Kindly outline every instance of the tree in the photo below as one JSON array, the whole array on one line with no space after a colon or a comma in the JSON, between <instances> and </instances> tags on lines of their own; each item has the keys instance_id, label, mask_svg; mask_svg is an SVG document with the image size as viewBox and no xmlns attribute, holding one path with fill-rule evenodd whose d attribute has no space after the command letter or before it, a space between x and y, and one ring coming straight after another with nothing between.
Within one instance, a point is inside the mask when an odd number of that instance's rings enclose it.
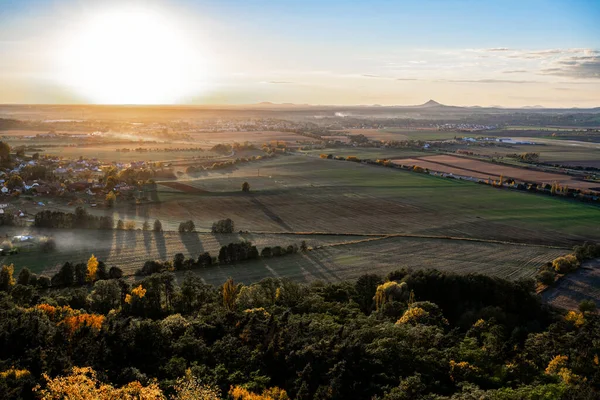
<instances>
[{"instance_id":1,"label":"tree","mask_svg":"<svg viewBox=\"0 0 600 400\"><path fill-rule=\"evenodd\" d=\"M128 230L135 230L136 224L135 226L135 221L127 221L125 224L125 229Z\"/></svg>"},{"instance_id":2,"label":"tree","mask_svg":"<svg viewBox=\"0 0 600 400\"><path fill-rule=\"evenodd\" d=\"M60 269L51 279L52 286L56 286L59 287L64 286L66 287L73 286L74 282L75 274L75 270L74 266L70 263L66 262Z\"/></svg>"},{"instance_id":3,"label":"tree","mask_svg":"<svg viewBox=\"0 0 600 400\"><path fill-rule=\"evenodd\" d=\"M162 224L157 218L154 222L153 229L153 231L157 232L161 232L163 231Z\"/></svg>"},{"instance_id":4,"label":"tree","mask_svg":"<svg viewBox=\"0 0 600 400\"><path fill-rule=\"evenodd\" d=\"M144 231L148 231L150 230L150 226L148 222L149 221L144 221L143 225L142 226L142 230Z\"/></svg>"},{"instance_id":5,"label":"tree","mask_svg":"<svg viewBox=\"0 0 600 400\"><path fill-rule=\"evenodd\" d=\"M14 270L14 264L8 265L2 265L0 272L0 290L8 293L15 284L15 280L13 276Z\"/></svg>"},{"instance_id":6,"label":"tree","mask_svg":"<svg viewBox=\"0 0 600 400\"><path fill-rule=\"evenodd\" d=\"M596 308L596 303L592 300L583 300L579 303L578 307L579 311L583 313L588 312L595 312L597 307Z\"/></svg>"},{"instance_id":7,"label":"tree","mask_svg":"<svg viewBox=\"0 0 600 400\"><path fill-rule=\"evenodd\" d=\"M234 308L238 293L238 286L234 282L232 278L230 278L222 285L222 290L223 304L227 310L233 310Z\"/></svg>"},{"instance_id":8,"label":"tree","mask_svg":"<svg viewBox=\"0 0 600 400\"><path fill-rule=\"evenodd\" d=\"M18 188L22 188L23 186L23 180L20 175L16 174L12 174L5 185L11 190Z\"/></svg>"},{"instance_id":9,"label":"tree","mask_svg":"<svg viewBox=\"0 0 600 400\"><path fill-rule=\"evenodd\" d=\"M0 142L0 162L2 165L6 165L10 163L11 157L10 159L10 154L11 150L9 144L5 142L1 141Z\"/></svg>"},{"instance_id":10,"label":"tree","mask_svg":"<svg viewBox=\"0 0 600 400\"><path fill-rule=\"evenodd\" d=\"M119 230L124 230L125 228L124 222L123 221L119 219L117 223L116 229Z\"/></svg>"},{"instance_id":11,"label":"tree","mask_svg":"<svg viewBox=\"0 0 600 400\"><path fill-rule=\"evenodd\" d=\"M118 283L114 280L98 280L94 285L90 297L92 310L104 314L108 313L110 310L118 307L120 303L120 289Z\"/></svg>"},{"instance_id":12,"label":"tree","mask_svg":"<svg viewBox=\"0 0 600 400\"><path fill-rule=\"evenodd\" d=\"M242 191L245 192L249 192L250 190L250 186L248 182L244 182L242 185Z\"/></svg>"},{"instance_id":13,"label":"tree","mask_svg":"<svg viewBox=\"0 0 600 400\"><path fill-rule=\"evenodd\" d=\"M17 279L17 283L23 285L29 285L32 275L31 271L26 267L22 268L18 275Z\"/></svg>"},{"instance_id":14,"label":"tree","mask_svg":"<svg viewBox=\"0 0 600 400\"><path fill-rule=\"evenodd\" d=\"M97 258L92 254L87 263L87 271L86 280L89 282L93 282L96 280L97 276L98 264L99 264Z\"/></svg>"},{"instance_id":15,"label":"tree","mask_svg":"<svg viewBox=\"0 0 600 400\"><path fill-rule=\"evenodd\" d=\"M176 270L182 270L184 265L185 257L183 253L176 253L173 260L173 266L175 269Z\"/></svg>"},{"instance_id":16,"label":"tree","mask_svg":"<svg viewBox=\"0 0 600 400\"><path fill-rule=\"evenodd\" d=\"M112 190L108 192L105 198L105 203L107 207L112 208L113 208L116 202L116 196L115 194Z\"/></svg>"},{"instance_id":17,"label":"tree","mask_svg":"<svg viewBox=\"0 0 600 400\"><path fill-rule=\"evenodd\" d=\"M569 253L568 255L561 257L556 258L552 263L553 268L557 273L564 274L575 270L579 267L580 263L577 259L575 255Z\"/></svg>"},{"instance_id":18,"label":"tree","mask_svg":"<svg viewBox=\"0 0 600 400\"><path fill-rule=\"evenodd\" d=\"M113 267L110 268L108 273L109 279L120 279L123 275L123 273L121 269L113 266Z\"/></svg>"}]
</instances>

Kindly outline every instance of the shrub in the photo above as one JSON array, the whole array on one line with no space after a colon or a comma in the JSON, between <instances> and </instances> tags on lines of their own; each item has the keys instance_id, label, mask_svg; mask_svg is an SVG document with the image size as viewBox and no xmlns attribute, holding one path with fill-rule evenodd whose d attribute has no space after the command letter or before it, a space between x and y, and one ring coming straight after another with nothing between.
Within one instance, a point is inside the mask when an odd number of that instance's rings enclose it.
<instances>
[{"instance_id":1,"label":"shrub","mask_svg":"<svg viewBox=\"0 0 600 400\"><path fill-rule=\"evenodd\" d=\"M538 276L537 278L538 282L539 282L545 285L551 285L554 283L555 279L555 275L553 272L549 271L542 271Z\"/></svg>"},{"instance_id":2,"label":"shrub","mask_svg":"<svg viewBox=\"0 0 600 400\"><path fill-rule=\"evenodd\" d=\"M574 254L570 254L562 257L559 257L553 261L552 265L555 271L558 273L564 274L576 270L581 264Z\"/></svg>"}]
</instances>

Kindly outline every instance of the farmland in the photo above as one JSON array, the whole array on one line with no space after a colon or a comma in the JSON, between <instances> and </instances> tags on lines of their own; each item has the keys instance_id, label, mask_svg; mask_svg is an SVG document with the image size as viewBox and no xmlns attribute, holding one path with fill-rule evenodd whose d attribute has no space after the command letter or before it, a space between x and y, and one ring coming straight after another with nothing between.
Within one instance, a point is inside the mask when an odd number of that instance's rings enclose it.
<instances>
[{"instance_id":1,"label":"farmland","mask_svg":"<svg viewBox=\"0 0 600 400\"><path fill-rule=\"evenodd\" d=\"M195 258L205 250L216 256L220 246L246 239L261 248L268 246L298 244L304 240L313 250L309 252L277 258L259 260L231 266L217 266L195 271L208 282L219 284L230 275L239 280L249 282L267 277L284 277L308 281L313 280L336 281L356 277L363 273L377 271L383 273L400 267L421 268L433 268L464 273L477 272L514 279L532 276L538 267L548 260L567 253L565 249L487 242L409 237L392 237L365 235L348 236L305 234L234 234L218 235L207 233L191 233L132 231L93 231L87 230L65 231L32 230L27 233L38 235L52 234L58 244L57 251L43 256L34 252L8 256L0 261L13 263L17 270L25 266L37 273L52 274L65 262L86 262L92 253L111 266L118 266L127 274L132 274L147 260L171 260L177 252Z\"/></svg>"},{"instance_id":2,"label":"farmland","mask_svg":"<svg viewBox=\"0 0 600 400\"><path fill-rule=\"evenodd\" d=\"M415 158L393 160L394 163L405 165L417 165L432 170L447 173L470 176L482 179L492 178L497 179L502 176L528 182L551 183L555 182L573 188L590 189L598 186L598 183L578 180L566 175L530 170L502 165L499 165L467 158L445 155L437 155Z\"/></svg>"}]
</instances>

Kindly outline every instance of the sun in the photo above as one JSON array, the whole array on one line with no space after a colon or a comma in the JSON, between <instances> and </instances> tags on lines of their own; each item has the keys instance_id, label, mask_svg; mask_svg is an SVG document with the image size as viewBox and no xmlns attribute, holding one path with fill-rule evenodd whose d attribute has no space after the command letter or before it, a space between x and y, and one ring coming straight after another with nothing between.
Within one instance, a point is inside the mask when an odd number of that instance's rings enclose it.
<instances>
[{"instance_id":1,"label":"sun","mask_svg":"<svg viewBox=\"0 0 600 400\"><path fill-rule=\"evenodd\" d=\"M198 89L198 81L202 74L197 62L197 49L190 45L190 41L176 21L155 10L141 7L126 8L118 6L114 8L97 12L79 22L77 28L69 30L69 36L65 39L56 55L59 62L58 79L65 85L91 102L99 104L170 104L178 102Z\"/></svg>"}]
</instances>

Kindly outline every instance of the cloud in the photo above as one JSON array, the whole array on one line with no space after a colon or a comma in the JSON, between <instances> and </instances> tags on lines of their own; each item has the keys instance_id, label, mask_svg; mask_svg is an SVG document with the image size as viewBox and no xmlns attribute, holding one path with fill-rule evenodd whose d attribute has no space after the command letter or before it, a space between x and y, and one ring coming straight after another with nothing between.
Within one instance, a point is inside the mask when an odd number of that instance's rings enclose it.
<instances>
[{"instance_id":1,"label":"cloud","mask_svg":"<svg viewBox=\"0 0 600 400\"><path fill-rule=\"evenodd\" d=\"M396 80L401 81L416 81L419 79L413 78L396 78Z\"/></svg>"},{"instance_id":2,"label":"cloud","mask_svg":"<svg viewBox=\"0 0 600 400\"><path fill-rule=\"evenodd\" d=\"M373 78L386 78L384 77L379 75L367 74L361 74L362 77Z\"/></svg>"},{"instance_id":3,"label":"cloud","mask_svg":"<svg viewBox=\"0 0 600 400\"><path fill-rule=\"evenodd\" d=\"M523 80L514 80L494 79L482 79L478 80L438 80L437 82L463 83L472 83L495 84L504 83L513 84L520 84L539 83L539 81Z\"/></svg>"},{"instance_id":4,"label":"cloud","mask_svg":"<svg viewBox=\"0 0 600 400\"><path fill-rule=\"evenodd\" d=\"M543 75L550 75L567 77L575 79L600 79L600 55L587 55L585 56L572 56L558 60L552 64L552 67L543 69L539 73Z\"/></svg>"},{"instance_id":5,"label":"cloud","mask_svg":"<svg viewBox=\"0 0 600 400\"><path fill-rule=\"evenodd\" d=\"M490 48L485 50L485 51L492 52L500 52L511 51L511 49L503 47L499 47L497 48Z\"/></svg>"},{"instance_id":6,"label":"cloud","mask_svg":"<svg viewBox=\"0 0 600 400\"><path fill-rule=\"evenodd\" d=\"M525 70L509 70L505 71L502 71L502 73L507 74L522 73L526 73L529 71Z\"/></svg>"},{"instance_id":7,"label":"cloud","mask_svg":"<svg viewBox=\"0 0 600 400\"><path fill-rule=\"evenodd\" d=\"M291 84L295 82L287 81L264 81L260 83L269 84Z\"/></svg>"}]
</instances>

